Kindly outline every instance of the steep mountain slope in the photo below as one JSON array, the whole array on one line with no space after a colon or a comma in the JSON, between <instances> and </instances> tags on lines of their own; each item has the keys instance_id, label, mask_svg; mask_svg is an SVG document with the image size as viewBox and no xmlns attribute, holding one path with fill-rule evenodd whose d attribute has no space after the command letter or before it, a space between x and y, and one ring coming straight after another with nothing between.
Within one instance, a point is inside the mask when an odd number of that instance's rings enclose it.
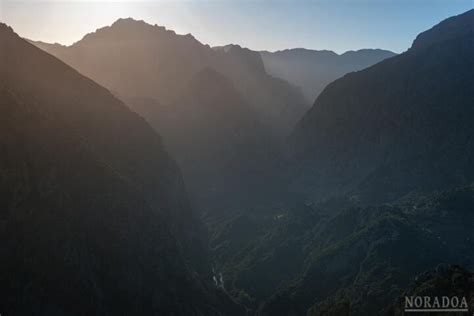
<instances>
[{"instance_id":1,"label":"steep mountain slope","mask_svg":"<svg viewBox=\"0 0 474 316\"><path fill-rule=\"evenodd\" d=\"M413 281L417 275L442 263L456 264L468 267L474 266L474 258L472 254L474 236L473 232L474 214L474 186L454 189L422 198L418 198L395 205L365 208L355 207L343 209L329 219L322 229L309 230L293 237L305 241L299 247L312 249L305 259L305 267L299 277L278 292L261 307L260 315L377 315L387 310ZM306 222L311 219L307 217L300 222ZM300 238L309 234L314 237Z\"/></svg>"},{"instance_id":2,"label":"steep mountain slope","mask_svg":"<svg viewBox=\"0 0 474 316\"><path fill-rule=\"evenodd\" d=\"M246 203L253 203L254 199L263 194L262 185L272 182L271 164L277 151L277 147L268 131L256 118L255 111L244 99L229 79L210 68L205 68L194 76L174 104L164 107L152 99L135 98L127 100L128 104L147 119L158 132L163 136L165 145L173 153L182 169L188 186L202 208L228 206L232 204L241 206ZM254 191L259 187L258 194Z\"/></svg>"},{"instance_id":3,"label":"steep mountain slope","mask_svg":"<svg viewBox=\"0 0 474 316\"><path fill-rule=\"evenodd\" d=\"M266 123L277 134L286 133L302 115L307 108L306 102L299 91L282 80L271 77L266 73L258 53L234 45L229 49L214 49L202 44L190 35L179 35L162 27L149 25L144 22L131 19L119 19L109 27L105 27L87 35L83 39L68 47L38 43L34 44L54 55L87 76L123 97L144 97L156 99L160 104L168 105L173 103L194 75L206 67L216 70L229 78L246 100L261 117L262 122ZM289 112L296 115L289 117Z\"/></svg>"},{"instance_id":4,"label":"steep mountain slope","mask_svg":"<svg viewBox=\"0 0 474 316\"><path fill-rule=\"evenodd\" d=\"M468 267L474 266L473 243L474 189L471 185L404 201L396 204L368 207L357 205L346 199L337 199L316 204L300 205L284 210L269 207L265 214L260 210L249 210L224 221L212 223L215 227L211 242L217 272L222 275L222 285L242 303L264 315L376 315L387 310L420 273L441 263L459 264Z\"/></svg>"},{"instance_id":5,"label":"steep mountain slope","mask_svg":"<svg viewBox=\"0 0 474 316\"><path fill-rule=\"evenodd\" d=\"M331 51L322 51L303 49L289 49L284 51L270 52L265 51L260 52L263 62L268 73L276 77L281 78L301 88L308 102L312 103L328 84L341 77L347 73L364 69L385 59L397 55L389 51L378 49L364 49L356 51L349 51L339 55Z\"/></svg>"},{"instance_id":6,"label":"steep mountain slope","mask_svg":"<svg viewBox=\"0 0 474 316\"><path fill-rule=\"evenodd\" d=\"M349 74L329 85L318 98L312 108L299 123L291 137L292 153L295 163L293 171L300 174L296 175L295 188L305 190L316 198L336 194L350 194L363 201L389 201L412 192L435 189L468 183L474 179L474 127L472 123L474 112L474 10L465 13L442 22L430 30L420 34L408 51L364 70Z\"/></svg>"},{"instance_id":7,"label":"steep mountain slope","mask_svg":"<svg viewBox=\"0 0 474 316\"><path fill-rule=\"evenodd\" d=\"M41 314L55 315L176 314L219 314L218 308L223 308L224 295L213 289L205 235L188 204L179 170L164 150L159 138L145 122L104 89L56 59L18 37L9 27L0 24L0 152L0 236L0 270L1 290L0 311L10 315ZM235 305L227 301L227 308L231 314Z\"/></svg>"},{"instance_id":8,"label":"steep mountain slope","mask_svg":"<svg viewBox=\"0 0 474 316\"><path fill-rule=\"evenodd\" d=\"M207 223L212 226L211 245L217 272L222 274L222 285L241 302L261 315L376 315L387 311L418 274L441 263L459 264L469 268L474 265L473 249L474 193L472 125L473 109L473 10L446 21L419 37L410 51L359 72L348 75L328 86L290 139L291 151L290 170L285 176L293 181L291 190L300 194L300 203L271 204L245 209L231 217L216 219ZM432 44L426 46L418 41L429 37ZM450 35L439 37L439 44L431 32ZM443 30L447 22L450 32Z\"/></svg>"}]
</instances>

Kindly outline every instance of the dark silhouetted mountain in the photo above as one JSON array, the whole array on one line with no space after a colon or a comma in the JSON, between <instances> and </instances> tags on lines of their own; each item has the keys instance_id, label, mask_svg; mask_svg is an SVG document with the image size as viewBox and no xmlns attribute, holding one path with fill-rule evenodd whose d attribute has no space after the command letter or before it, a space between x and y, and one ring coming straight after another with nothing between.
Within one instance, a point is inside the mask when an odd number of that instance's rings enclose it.
<instances>
[{"instance_id":1,"label":"dark silhouetted mountain","mask_svg":"<svg viewBox=\"0 0 474 316\"><path fill-rule=\"evenodd\" d=\"M292 49L273 52L262 51L261 55L267 72L272 75L285 80L301 88L307 101L312 103L328 84L341 77L347 73L364 69L385 59L397 55L389 51L378 49L363 49L356 51L349 51L339 55L331 51L324 50Z\"/></svg>"},{"instance_id":2,"label":"dark silhouetted mountain","mask_svg":"<svg viewBox=\"0 0 474 316\"><path fill-rule=\"evenodd\" d=\"M163 148L160 139L147 123L104 89L60 61L23 40L5 25L0 24L0 206L0 281L0 310L7 315L115 315L119 314L202 315L218 315L235 312L235 305L222 293L214 290L204 231L190 208L178 168Z\"/></svg>"},{"instance_id":3,"label":"dark silhouetted mountain","mask_svg":"<svg viewBox=\"0 0 474 316\"><path fill-rule=\"evenodd\" d=\"M389 201L410 193L431 190L470 183L474 178L474 126L471 121L474 116L474 10L449 19L419 35L407 52L381 62L367 69L346 75L332 83L322 92L311 109L299 123L291 137L292 153L298 174L294 183L297 190L305 190L317 198L325 197L335 194L349 194L362 201Z\"/></svg>"},{"instance_id":4,"label":"dark silhouetted mountain","mask_svg":"<svg viewBox=\"0 0 474 316\"><path fill-rule=\"evenodd\" d=\"M230 79L249 105L253 107L262 122L272 129L278 135L287 133L301 117L308 107L301 93L283 80L271 77L266 73L258 53L236 46L231 46L224 49L218 48L214 49L202 44L190 35L177 35L172 31L129 18L118 20L109 27L105 27L87 35L83 39L68 47L37 42L34 44L59 58L79 71L124 98L137 97L152 98L164 105L170 105L177 99L195 74L207 67L212 68Z\"/></svg>"}]
</instances>

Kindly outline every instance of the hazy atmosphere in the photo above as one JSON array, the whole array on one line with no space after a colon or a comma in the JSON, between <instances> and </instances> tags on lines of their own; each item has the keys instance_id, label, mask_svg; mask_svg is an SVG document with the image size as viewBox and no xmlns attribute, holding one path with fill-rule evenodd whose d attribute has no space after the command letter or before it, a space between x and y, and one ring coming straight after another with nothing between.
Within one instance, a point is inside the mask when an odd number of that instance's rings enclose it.
<instances>
[{"instance_id":1,"label":"hazy atmosphere","mask_svg":"<svg viewBox=\"0 0 474 316\"><path fill-rule=\"evenodd\" d=\"M472 8L473 0L341 0L337 1L323 0L306 1L300 0L245 0L241 1L225 0L160 0L156 1L138 0L119 1L69 0L44 1L39 0L1 0L0 18L15 29L19 34L31 39L68 45L81 39L83 35L103 26L111 24L119 18L131 17L144 20L149 23L167 27L181 34L191 33L202 42L214 46L232 43L258 50L268 50L272 51L298 47L314 49L329 49L338 53L363 48L383 48L399 53L407 49L416 35L445 17L458 14Z\"/></svg>"},{"instance_id":2,"label":"hazy atmosphere","mask_svg":"<svg viewBox=\"0 0 474 316\"><path fill-rule=\"evenodd\" d=\"M162 315L167 316L333 316L474 315L474 10L472 1L445 0L219 1L0 1L0 316Z\"/></svg>"}]
</instances>

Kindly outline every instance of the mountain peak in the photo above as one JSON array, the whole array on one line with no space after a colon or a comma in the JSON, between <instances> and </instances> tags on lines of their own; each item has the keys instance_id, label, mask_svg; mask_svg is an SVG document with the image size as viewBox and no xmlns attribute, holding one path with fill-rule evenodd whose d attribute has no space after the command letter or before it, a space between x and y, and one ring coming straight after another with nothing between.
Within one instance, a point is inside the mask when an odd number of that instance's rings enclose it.
<instances>
[{"instance_id":1,"label":"mountain peak","mask_svg":"<svg viewBox=\"0 0 474 316\"><path fill-rule=\"evenodd\" d=\"M120 18L115 21L110 27L111 28L130 28L148 30L160 31L164 31L169 32L175 34L175 32L171 30L167 30L165 27L155 24L153 25L148 23L143 20L138 20L131 17L127 17L129 18Z\"/></svg>"},{"instance_id":2,"label":"mountain peak","mask_svg":"<svg viewBox=\"0 0 474 316\"><path fill-rule=\"evenodd\" d=\"M333 58L338 56L338 54L333 51L329 50L316 50L304 48L290 48L292 49L287 49L276 51L273 53L276 54L284 56L287 55L297 56L303 58Z\"/></svg>"},{"instance_id":3,"label":"mountain peak","mask_svg":"<svg viewBox=\"0 0 474 316\"><path fill-rule=\"evenodd\" d=\"M171 30L168 30L164 27L150 24L142 20L137 20L129 17L127 18L120 18L111 25L100 28L95 31L87 34L78 42L76 44L85 42L86 41L96 41L126 39L149 39L155 37L169 37L176 36L175 32Z\"/></svg>"},{"instance_id":4,"label":"mountain peak","mask_svg":"<svg viewBox=\"0 0 474 316\"><path fill-rule=\"evenodd\" d=\"M14 35L12 34L16 35L16 34L12 28L6 24L0 22L0 35L9 34Z\"/></svg>"},{"instance_id":5,"label":"mountain peak","mask_svg":"<svg viewBox=\"0 0 474 316\"><path fill-rule=\"evenodd\" d=\"M264 64L259 52L253 51L247 48L242 47L236 44L228 44L228 45L217 47L213 47L214 50L223 52L233 57L249 67L249 68L256 72L265 73Z\"/></svg>"},{"instance_id":6,"label":"mountain peak","mask_svg":"<svg viewBox=\"0 0 474 316\"><path fill-rule=\"evenodd\" d=\"M437 43L443 42L451 39L463 37L467 34L474 36L474 8L459 15L448 18L426 31L419 34L413 42L411 49L416 49L425 48Z\"/></svg>"},{"instance_id":7,"label":"mountain peak","mask_svg":"<svg viewBox=\"0 0 474 316\"><path fill-rule=\"evenodd\" d=\"M127 17L129 18L120 18L115 21L112 25L113 26L122 25L139 24L144 25L148 25L147 23L142 20L137 20L131 17Z\"/></svg>"},{"instance_id":8,"label":"mountain peak","mask_svg":"<svg viewBox=\"0 0 474 316\"><path fill-rule=\"evenodd\" d=\"M363 55L361 54L370 55L374 55L393 56L397 54L391 51L377 48L362 48L364 49L353 50L349 50L340 55L340 56L357 55Z\"/></svg>"}]
</instances>

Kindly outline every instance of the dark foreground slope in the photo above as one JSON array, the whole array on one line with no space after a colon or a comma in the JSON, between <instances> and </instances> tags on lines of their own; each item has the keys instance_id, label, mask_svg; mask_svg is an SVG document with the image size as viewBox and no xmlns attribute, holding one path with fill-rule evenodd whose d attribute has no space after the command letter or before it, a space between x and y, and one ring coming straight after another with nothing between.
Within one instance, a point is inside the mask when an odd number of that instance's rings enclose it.
<instances>
[{"instance_id":1,"label":"dark foreground slope","mask_svg":"<svg viewBox=\"0 0 474 316\"><path fill-rule=\"evenodd\" d=\"M175 315L218 314L226 297L213 290L204 234L187 201L179 171L174 163L163 149L160 139L146 123L107 91L56 59L21 39L3 23L0 27L0 152L0 258L0 297L0 310L7 315L64 315L171 314ZM234 305L228 300L226 309L231 312Z\"/></svg>"},{"instance_id":2,"label":"dark foreground slope","mask_svg":"<svg viewBox=\"0 0 474 316\"><path fill-rule=\"evenodd\" d=\"M361 71L349 74L329 85L319 97L312 108L300 122L292 135L292 154L295 161L295 188L306 191L315 198L337 194L350 194L363 201L387 201L410 193L468 183L474 179L474 126L472 122L474 111L474 10L446 20L418 36L409 51Z\"/></svg>"},{"instance_id":3,"label":"dark foreground slope","mask_svg":"<svg viewBox=\"0 0 474 316\"><path fill-rule=\"evenodd\" d=\"M474 237L473 229L474 217L474 188L470 186L454 189L396 204L377 207L348 207L336 212L336 216L330 217L320 230L316 227L294 236L302 241L300 247L311 249L304 261L303 272L283 289L279 291L264 304L260 311L262 315L353 315L376 315L386 312L388 307L397 306L397 299L414 281L417 275L442 263L456 264L461 266L470 267L474 266L474 257L472 253ZM310 218L299 220L306 223Z\"/></svg>"},{"instance_id":4,"label":"dark foreground slope","mask_svg":"<svg viewBox=\"0 0 474 316\"><path fill-rule=\"evenodd\" d=\"M368 207L353 204L345 198L312 205L301 205L286 210L269 208L266 215L259 210L246 212L217 224L211 239L217 272L222 274L222 285L242 303L264 315L367 315L374 315L387 312L389 307L400 309L397 299L414 281L417 275L442 263L455 264L467 267L474 267L474 245L474 190L471 185L415 198L394 204Z\"/></svg>"}]
</instances>

